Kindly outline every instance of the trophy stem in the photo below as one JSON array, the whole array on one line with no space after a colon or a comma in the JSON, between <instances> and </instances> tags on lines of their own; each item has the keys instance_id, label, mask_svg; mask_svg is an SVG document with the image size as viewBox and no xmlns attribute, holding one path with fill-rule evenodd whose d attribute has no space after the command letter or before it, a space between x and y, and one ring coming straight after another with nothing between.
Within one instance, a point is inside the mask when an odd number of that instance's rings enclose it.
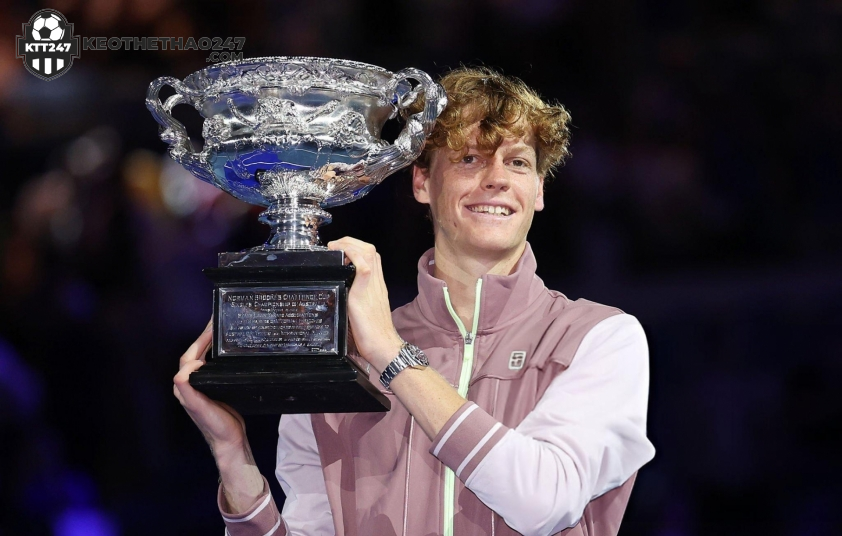
<instances>
[{"instance_id":1,"label":"trophy stem","mask_svg":"<svg viewBox=\"0 0 842 536\"><path fill-rule=\"evenodd\" d=\"M328 249L321 244L318 234L318 228L322 225L329 224L332 220L331 214L321 208L318 200L311 198L281 197L274 200L270 206L259 215L259 220L271 227L271 235L262 249L283 250L303 250L318 251Z\"/></svg>"}]
</instances>

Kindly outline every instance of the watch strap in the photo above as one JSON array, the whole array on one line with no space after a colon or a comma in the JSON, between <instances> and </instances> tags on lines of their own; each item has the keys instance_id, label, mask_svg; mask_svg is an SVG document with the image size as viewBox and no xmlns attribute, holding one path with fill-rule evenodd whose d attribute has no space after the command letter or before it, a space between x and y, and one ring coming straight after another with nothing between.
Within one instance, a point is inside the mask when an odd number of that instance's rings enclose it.
<instances>
[{"instance_id":1,"label":"watch strap","mask_svg":"<svg viewBox=\"0 0 842 536\"><path fill-rule=\"evenodd\" d=\"M380 376L380 382L387 390L390 389L391 382L398 373L409 367L418 368L424 368L429 366L429 360L422 350L416 346L404 341L398 354L384 370Z\"/></svg>"}]
</instances>

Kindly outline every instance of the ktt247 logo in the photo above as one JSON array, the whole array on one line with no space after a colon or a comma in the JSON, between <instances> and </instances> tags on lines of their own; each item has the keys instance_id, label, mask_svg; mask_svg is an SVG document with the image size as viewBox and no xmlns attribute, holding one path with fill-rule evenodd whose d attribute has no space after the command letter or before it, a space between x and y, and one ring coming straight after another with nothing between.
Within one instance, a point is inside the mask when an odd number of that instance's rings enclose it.
<instances>
[{"instance_id":1,"label":"ktt247 logo","mask_svg":"<svg viewBox=\"0 0 842 536\"><path fill-rule=\"evenodd\" d=\"M35 13L28 22L23 24L23 36L17 36L17 58L23 58L26 69L32 74L45 81L51 81L66 73L72 65L74 58L78 58L80 50L79 37L73 35L73 24L68 23L64 15L54 9L44 9Z\"/></svg>"}]
</instances>

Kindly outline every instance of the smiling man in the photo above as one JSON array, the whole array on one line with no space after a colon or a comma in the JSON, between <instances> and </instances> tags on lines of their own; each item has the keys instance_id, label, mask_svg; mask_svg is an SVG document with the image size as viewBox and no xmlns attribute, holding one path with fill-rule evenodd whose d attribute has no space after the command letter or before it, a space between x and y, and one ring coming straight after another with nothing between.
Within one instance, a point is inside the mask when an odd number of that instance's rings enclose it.
<instances>
[{"instance_id":1,"label":"smiling man","mask_svg":"<svg viewBox=\"0 0 842 536\"><path fill-rule=\"evenodd\" d=\"M209 327L185 354L175 381L175 393L210 444L220 471L219 505L230 536L301 534L382 535L430 535L555 534L599 536L617 534L637 470L655 455L645 433L648 390L648 352L644 334L636 319L618 310L548 290L535 274L536 261L526 239L535 211L544 209L543 179L567 154L570 116L563 107L547 104L522 82L486 69L459 69L441 79L450 100L411 175L415 199L430 206L436 244L419 261L418 298L391 313L379 255L373 246L349 237L329 243L329 249L342 249L358 271L349 296L349 320L359 354L369 365L370 376L394 402L387 414L283 415L280 424L276 473L287 497L280 514L253 460L240 416L189 387L188 374L201 367L211 336Z\"/></svg>"}]
</instances>

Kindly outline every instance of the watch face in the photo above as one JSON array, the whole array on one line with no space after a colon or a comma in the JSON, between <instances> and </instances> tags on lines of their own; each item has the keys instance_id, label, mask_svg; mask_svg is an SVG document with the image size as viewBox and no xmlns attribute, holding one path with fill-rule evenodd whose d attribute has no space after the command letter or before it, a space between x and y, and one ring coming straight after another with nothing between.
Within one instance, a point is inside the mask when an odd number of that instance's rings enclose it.
<instances>
[{"instance_id":1,"label":"watch face","mask_svg":"<svg viewBox=\"0 0 842 536\"><path fill-rule=\"evenodd\" d=\"M429 361L427 356L423 351L416 347L413 356L414 360L419 364L413 368L425 368L429 365Z\"/></svg>"}]
</instances>

